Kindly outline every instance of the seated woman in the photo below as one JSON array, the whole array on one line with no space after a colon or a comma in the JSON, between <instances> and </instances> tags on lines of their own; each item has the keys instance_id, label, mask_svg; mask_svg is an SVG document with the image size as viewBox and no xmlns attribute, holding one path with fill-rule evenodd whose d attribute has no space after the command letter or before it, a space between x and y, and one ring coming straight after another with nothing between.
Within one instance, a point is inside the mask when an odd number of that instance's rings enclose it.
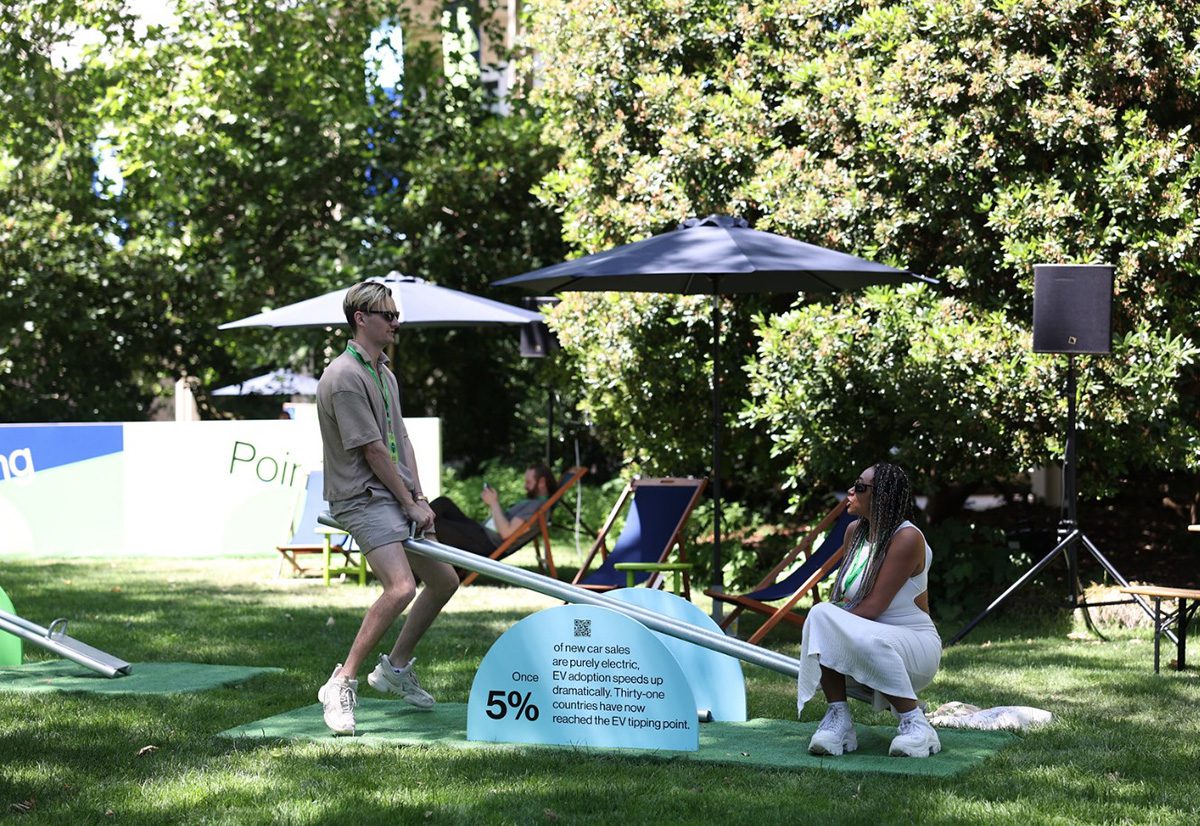
<instances>
[{"instance_id":1,"label":"seated woman","mask_svg":"<svg viewBox=\"0 0 1200 826\"><path fill-rule=\"evenodd\" d=\"M907 519L912 509L911 484L902 470L895 465L880 463L865 470L849 491L848 512L859 518L846 528L845 553L830 601L813 606L803 626L798 692L798 710L813 696L819 683L830 706L809 744L809 753L836 755L857 749L857 738L847 702L847 686L870 689L877 709L889 704L899 717L899 731L888 749L891 756L926 757L941 750L940 741L918 706L916 692L930 684L940 663L941 639L929 615L927 585L932 553L921 532Z\"/></svg>"}]
</instances>

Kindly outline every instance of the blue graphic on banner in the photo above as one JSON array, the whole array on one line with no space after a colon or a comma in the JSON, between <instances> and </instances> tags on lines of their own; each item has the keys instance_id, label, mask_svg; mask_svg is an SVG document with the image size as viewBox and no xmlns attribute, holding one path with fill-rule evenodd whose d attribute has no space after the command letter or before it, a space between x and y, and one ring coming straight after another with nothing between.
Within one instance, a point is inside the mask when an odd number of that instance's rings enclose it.
<instances>
[{"instance_id":1,"label":"blue graphic on banner","mask_svg":"<svg viewBox=\"0 0 1200 826\"><path fill-rule=\"evenodd\" d=\"M46 424L42 425L0 425L0 481L17 478L27 478L37 472L123 451L123 424Z\"/></svg>"},{"instance_id":2,"label":"blue graphic on banner","mask_svg":"<svg viewBox=\"0 0 1200 826\"><path fill-rule=\"evenodd\" d=\"M711 720L719 722L745 722L747 718L744 676L739 661L734 657L658 632L653 632L676 659L689 682L699 711L709 710ZM614 589L608 596L652 611L656 613L717 634L723 633L711 617L694 604L672 593L643 587Z\"/></svg>"},{"instance_id":3,"label":"blue graphic on banner","mask_svg":"<svg viewBox=\"0 0 1200 826\"><path fill-rule=\"evenodd\" d=\"M696 751L699 745L697 706L690 686L678 663L655 634L634 620L610 609L581 605L569 605L543 610L518 622L493 644L476 673L468 702L467 740L684 751Z\"/></svg>"}]
</instances>

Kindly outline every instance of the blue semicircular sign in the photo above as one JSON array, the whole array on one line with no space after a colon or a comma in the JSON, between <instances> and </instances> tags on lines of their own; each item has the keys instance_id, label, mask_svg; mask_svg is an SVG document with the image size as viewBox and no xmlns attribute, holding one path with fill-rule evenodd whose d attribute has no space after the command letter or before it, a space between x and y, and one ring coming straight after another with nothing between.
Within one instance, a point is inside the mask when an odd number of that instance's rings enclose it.
<instances>
[{"instance_id":1,"label":"blue semicircular sign","mask_svg":"<svg viewBox=\"0 0 1200 826\"><path fill-rule=\"evenodd\" d=\"M467 740L686 751L698 750L697 706L689 683L677 661L653 632L634 620L610 609L584 605L569 605L543 610L518 622L495 642L477 670L469 698Z\"/></svg>"},{"instance_id":2,"label":"blue semicircular sign","mask_svg":"<svg viewBox=\"0 0 1200 826\"><path fill-rule=\"evenodd\" d=\"M700 712L708 712L710 720L720 722L746 722L747 708L744 676L739 661L733 657L659 632L652 632L661 640L680 665L692 688ZM674 594L665 591L642 587L617 589L609 593L609 597L642 607L667 617L716 634L724 633L713 619L696 605Z\"/></svg>"}]
</instances>

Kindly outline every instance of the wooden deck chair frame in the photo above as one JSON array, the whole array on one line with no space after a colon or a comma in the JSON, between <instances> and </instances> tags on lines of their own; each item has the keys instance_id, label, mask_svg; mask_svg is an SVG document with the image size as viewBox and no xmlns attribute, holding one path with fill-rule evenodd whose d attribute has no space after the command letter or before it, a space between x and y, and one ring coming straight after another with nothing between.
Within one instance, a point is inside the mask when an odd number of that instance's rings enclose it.
<instances>
[{"instance_id":1,"label":"wooden deck chair frame","mask_svg":"<svg viewBox=\"0 0 1200 826\"><path fill-rule=\"evenodd\" d=\"M785 555L775 567L756 585L746 594L732 594L708 590L704 593L713 599L733 604L735 608L723 620L720 625L723 630L727 629L745 609L767 616L766 622L746 641L756 645L781 622L802 626L806 616L792 612L794 607L805 596L811 593L815 602L820 600L819 584L840 564L844 551L844 542L820 567L801 582L784 603L780 607L748 596L774 584L781 573L791 567L802 553L807 561L812 553L812 547L817 537L825 533L834 525L845 510L848 501L844 500L837 504L805 535L801 542Z\"/></svg>"},{"instance_id":2,"label":"wooden deck chair frame","mask_svg":"<svg viewBox=\"0 0 1200 826\"><path fill-rule=\"evenodd\" d=\"M277 568L277 576L282 575L285 562L290 566L293 575L302 577L317 571L315 566L307 567L300 564L300 556L321 555L320 571L325 585L329 585L333 576L345 575L357 579L360 585L367 585L367 569L365 555L353 546L353 539L343 531L334 530L316 523L312 532L322 537L322 543L287 543L275 546L280 558ZM294 536L301 526L308 504L308 498L314 494L307 479L305 488L298 498L292 522ZM346 560L341 567L333 567L332 560L338 553ZM334 536L345 535L346 541L340 545L334 544ZM321 507L314 509L313 513L319 512L325 504L322 497ZM311 471L310 475L321 471Z\"/></svg>"},{"instance_id":3,"label":"wooden deck chair frame","mask_svg":"<svg viewBox=\"0 0 1200 826\"><path fill-rule=\"evenodd\" d=\"M323 536L323 544L301 544L277 546L281 559L276 575L281 574L284 560L289 563L295 576L302 577L320 571L325 585L330 585L334 576L343 576L357 580L359 585L366 586L368 577L365 557L355 545L353 538L345 531L319 526L315 532ZM301 555L314 555L321 554L321 565L310 567L301 566L297 558ZM335 567L333 561L339 553L344 559L344 564ZM345 536L345 541L341 545L333 544L337 536Z\"/></svg>"},{"instance_id":4,"label":"wooden deck chair frame","mask_svg":"<svg viewBox=\"0 0 1200 826\"><path fill-rule=\"evenodd\" d=\"M586 468L577 466L569 469L564 473L556 489L537 510L528 518L488 556L494 560L499 560L530 540L529 523L534 523L532 540L539 549L539 564L550 577L557 578L557 571L553 558L549 533L549 515L567 491L574 487L587 472ZM470 572L462 580L460 584L466 586L474 582L479 575L477 572ZM541 555L544 550L544 561Z\"/></svg>"},{"instance_id":5,"label":"wooden deck chair frame","mask_svg":"<svg viewBox=\"0 0 1200 826\"><path fill-rule=\"evenodd\" d=\"M693 487L692 495L677 522L657 561L664 564L674 548L678 548L678 558L680 562L687 562L687 551L684 534L684 529L707 484L707 479L686 477L661 477L657 478L635 478L627 484L603 525L593 545L572 582L574 585L596 591L606 591L622 586L587 584L582 581L588 573L592 563L598 554L605 560L609 554L606 539L615 522L639 487L688 485ZM652 588L661 588L665 582L665 572L652 572L643 585ZM685 569L683 573L683 596L690 601L690 577Z\"/></svg>"}]
</instances>

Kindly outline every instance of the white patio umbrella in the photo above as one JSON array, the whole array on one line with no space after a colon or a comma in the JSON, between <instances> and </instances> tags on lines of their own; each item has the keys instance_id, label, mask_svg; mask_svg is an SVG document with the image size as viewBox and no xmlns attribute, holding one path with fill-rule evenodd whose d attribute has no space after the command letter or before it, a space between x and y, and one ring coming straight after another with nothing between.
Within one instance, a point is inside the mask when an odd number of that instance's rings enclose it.
<instances>
[{"instance_id":1,"label":"white patio umbrella","mask_svg":"<svg viewBox=\"0 0 1200 826\"><path fill-rule=\"evenodd\" d=\"M282 369L213 390L211 396L231 396L252 395L273 396L316 395L318 380L310 375L296 373L287 369Z\"/></svg>"},{"instance_id":2,"label":"white patio umbrella","mask_svg":"<svg viewBox=\"0 0 1200 826\"><path fill-rule=\"evenodd\" d=\"M400 326L434 327L519 325L542 320L541 314L463 292L435 285L418 278L393 271L381 278L369 279L384 283L390 288L399 315ZM324 327L344 325L346 321L342 306L348 287L221 325L221 330L248 327Z\"/></svg>"}]
</instances>

